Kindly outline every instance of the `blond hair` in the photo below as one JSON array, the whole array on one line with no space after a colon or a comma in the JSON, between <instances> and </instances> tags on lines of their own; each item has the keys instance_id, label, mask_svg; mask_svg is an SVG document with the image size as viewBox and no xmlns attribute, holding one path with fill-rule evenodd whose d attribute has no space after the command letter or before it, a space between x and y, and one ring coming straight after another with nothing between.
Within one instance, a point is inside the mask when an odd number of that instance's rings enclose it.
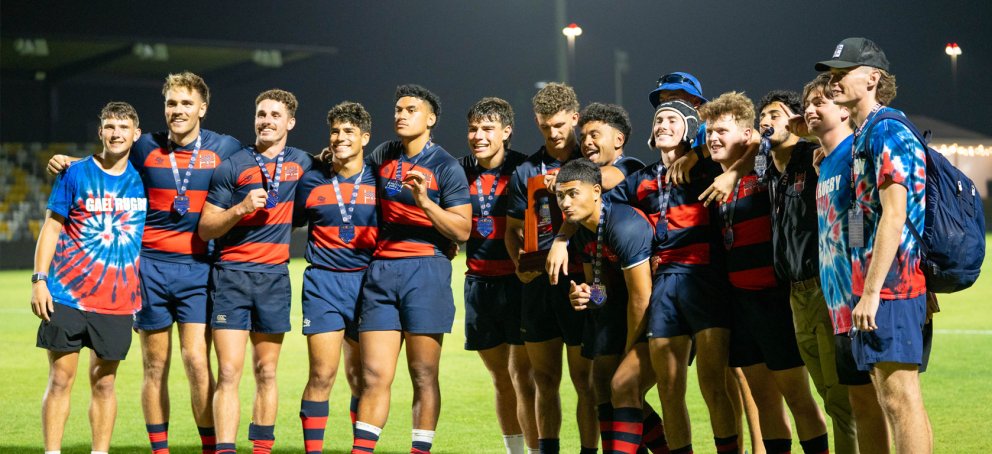
<instances>
[{"instance_id":1,"label":"blond hair","mask_svg":"<svg viewBox=\"0 0 992 454\"><path fill-rule=\"evenodd\" d=\"M741 92L730 91L722 94L709 102L702 105L698 110L701 118L706 122L711 123L718 120L726 115L730 115L739 126L743 128L753 128L755 120L755 108L753 102Z\"/></svg>"},{"instance_id":2,"label":"blond hair","mask_svg":"<svg viewBox=\"0 0 992 454\"><path fill-rule=\"evenodd\" d=\"M205 82L200 76L188 71L179 73L169 74L165 80L162 91L163 97L167 96L168 92L172 89L177 88L184 88L190 91L199 93L205 104L209 104L210 93L208 87Z\"/></svg>"},{"instance_id":3,"label":"blond hair","mask_svg":"<svg viewBox=\"0 0 992 454\"><path fill-rule=\"evenodd\" d=\"M562 83L552 82L540 89L532 99L533 108L536 115L551 116L563 111L571 113L578 112L580 105L576 93L572 87Z\"/></svg>"}]
</instances>

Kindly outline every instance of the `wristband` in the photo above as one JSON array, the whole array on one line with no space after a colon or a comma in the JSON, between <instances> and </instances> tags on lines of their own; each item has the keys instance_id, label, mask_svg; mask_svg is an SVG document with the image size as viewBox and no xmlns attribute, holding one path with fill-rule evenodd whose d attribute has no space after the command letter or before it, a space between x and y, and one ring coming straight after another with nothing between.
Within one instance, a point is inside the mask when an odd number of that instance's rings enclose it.
<instances>
[{"instance_id":1,"label":"wristband","mask_svg":"<svg viewBox=\"0 0 992 454\"><path fill-rule=\"evenodd\" d=\"M35 273L31 275L31 283L35 283L39 281L46 281L46 283L48 279L48 275L46 273L42 273L38 272L40 273Z\"/></svg>"}]
</instances>

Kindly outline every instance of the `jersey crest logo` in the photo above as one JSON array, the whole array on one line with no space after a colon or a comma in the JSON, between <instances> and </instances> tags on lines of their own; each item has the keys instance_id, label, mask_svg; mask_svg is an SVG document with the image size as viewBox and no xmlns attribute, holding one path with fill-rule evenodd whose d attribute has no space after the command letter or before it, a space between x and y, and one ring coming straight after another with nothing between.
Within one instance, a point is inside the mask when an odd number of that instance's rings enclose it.
<instances>
[{"instance_id":1,"label":"jersey crest logo","mask_svg":"<svg viewBox=\"0 0 992 454\"><path fill-rule=\"evenodd\" d=\"M198 168L202 169L205 168L211 169L216 167L216 160L214 154L206 154L200 156L198 160Z\"/></svg>"},{"instance_id":2,"label":"jersey crest logo","mask_svg":"<svg viewBox=\"0 0 992 454\"><path fill-rule=\"evenodd\" d=\"M285 177L287 181L298 180L300 174L300 170L299 166L293 165L288 165L284 167Z\"/></svg>"},{"instance_id":3,"label":"jersey crest logo","mask_svg":"<svg viewBox=\"0 0 992 454\"><path fill-rule=\"evenodd\" d=\"M363 192L364 203L371 203L375 204L376 198L375 190L371 189L365 189Z\"/></svg>"}]
</instances>

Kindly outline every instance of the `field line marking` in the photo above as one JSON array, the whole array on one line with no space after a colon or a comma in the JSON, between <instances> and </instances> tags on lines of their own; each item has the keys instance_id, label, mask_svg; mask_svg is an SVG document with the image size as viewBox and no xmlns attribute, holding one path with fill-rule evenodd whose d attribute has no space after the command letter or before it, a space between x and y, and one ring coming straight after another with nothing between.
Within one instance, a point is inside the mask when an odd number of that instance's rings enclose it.
<instances>
[{"instance_id":1,"label":"field line marking","mask_svg":"<svg viewBox=\"0 0 992 454\"><path fill-rule=\"evenodd\" d=\"M934 329L934 334L952 334L975 335L992 335L992 330L975 330L953 329Z\"/></svg>"}]
</instances>

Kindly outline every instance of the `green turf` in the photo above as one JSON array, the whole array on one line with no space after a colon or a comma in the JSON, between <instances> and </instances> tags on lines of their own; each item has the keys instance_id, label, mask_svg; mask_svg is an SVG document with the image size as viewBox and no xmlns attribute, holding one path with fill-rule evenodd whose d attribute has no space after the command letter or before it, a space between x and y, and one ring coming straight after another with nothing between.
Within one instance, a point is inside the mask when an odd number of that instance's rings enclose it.
<instances>
[{"instance_id":1,"label":"green turf","mask_svg":"<svg viewBox=\"0 0 992 454\"><path fill-rule=\"evenodd\" d=\"M934 428L936 453L988 452L992 447L989 422L992 418L992 384L992 277L986 275L970 290L941 298L943 311L935 317L937 329L929 371L923 375L923 392ZM0 286L4 296L0 302L0 417L0 452L37 452L41 451L40 402L47 380L47 362L43 351L34 347L38 319L30 311L29 271L0 272ZM458 309L453 334L446 336L441 368L442 408L434 453L505 453L493 408L490 377L475 353L463 351L461 294L464 257L456 260L453 288ZM304 262L298 258L290 265L294 288L294 332L287 336L278 372L280 395L279 419L276 425L276 452L301 452L303 442L298 415L299 399L308 374L305 341L299 333L299 286ZM139 400L141 370L139 345L136 336L128 359L121 364L117 386L119 410L112 446L114 452L149 452ZM411 390L402 358L393 388L392 409L377 452L409 452ZM188 390L181 366L176 362L170 377L173 416L170 425L170 446L173 453L199 453L199 443L188 405ZM87 417L88 385L84 375L88 361L82 359L64 442L64 453L87 453L90 439ZM333 392L325 446L326 452L345 452L351 444L347 385L340 379ZM710 452L711 441L705 408L691 373L688 399L698 453ZM563 417L562 452L577 452L579 448L574 419L575 394L566 378L562 383ZM253 385L249 374L242 381L242 423L239 432L240 452L250 452L247 433ZM992 270L992 258L986 258L985 270ZM651 392L650 401L656 405L658 396Z\"/></svg>"}]
</instances>

